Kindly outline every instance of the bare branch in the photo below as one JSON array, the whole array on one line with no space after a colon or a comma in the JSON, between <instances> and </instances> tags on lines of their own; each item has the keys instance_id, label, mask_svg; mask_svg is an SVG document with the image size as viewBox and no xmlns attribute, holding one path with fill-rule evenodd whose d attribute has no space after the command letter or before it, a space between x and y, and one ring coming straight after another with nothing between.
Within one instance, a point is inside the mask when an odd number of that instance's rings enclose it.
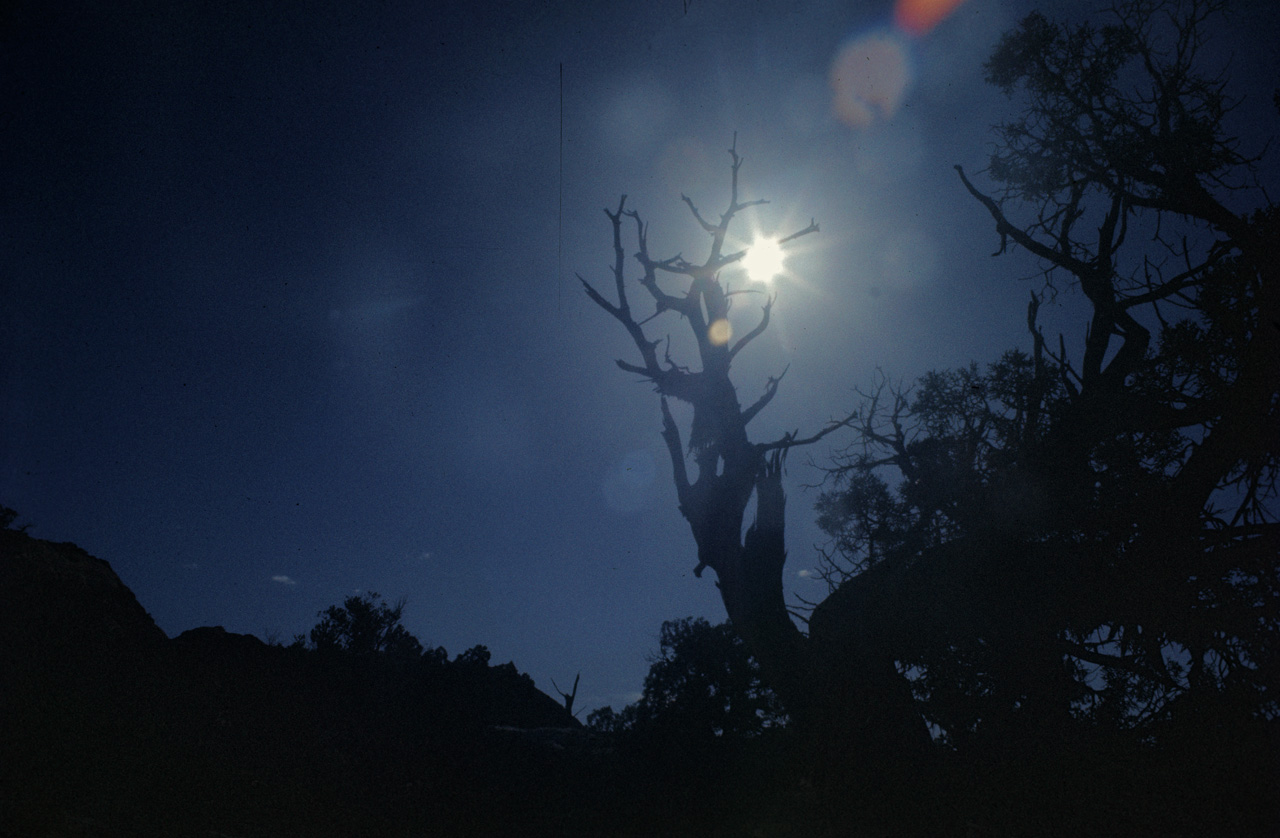
<instances>
[{"instance_id":1,"label":"bare branch","mask_svg":"<svg viewBox=\"0 0 1280 838\"><path fill-rule=\"evenodd\" d=\"M704 219L690 198L686 195L682 194L681 199L689 208L694 217L705 231L709 233L714 234L718 229L716 225L711 224Z\"/></svg>"},{"instance_id":2,"label":"bare branch","mask_svg":"<svg viewBox=\"0 0 1280 838\"><path fill-rule=\"evenodd\" d=\"M571 692L567 693L560 689L553 678L552 681L553 686L563 699L566 711L573 716L573 705L575 701L580 679L580 671L575 677L573 687Z\"/></svg>"},{"instance_id":3,"label":"bare branch","mask_svg":"<svg viewBox=\"0 0 1280 838\"><path fill-rule=\"evenodd\" d=\"M683 298L668 294L659 287L656 280L656 270L660 268L669 269L664 266L683 261L680 255L661 262L655 262L649 255L647 240L647 228L636 210L625 213L635 221L639 249L635 257L645 271L640 280L641 285L646 289L654 300L658 312L674 310L688 318L691 304L687 297ZM692 305L696 309L696 302Z\"/></svg>"},{"instance_id":4,"label":"bare branch","mask_svg":"<svg viewBox=\"0 0 1280 838\"><path fill-rule=\"evenodd\" d=\"M1001 237L1001 247L994 255L1002 254L1007 248L1007 241L1010 237L1020 246L1033 254L1067 270L1078 277L1091 271L1090 266L1066 252L1044 245L1022 229L1015 226L1008 220L999 204L993 199L976 188L966 176L962 166L958 165L954 166L967 190L986 207L996 222L997 231Z\"/></svg>"},{"instance_id":5,"label":"bare branch","mask_svg":"<svg viewBox=\"0 0 1280 838\"><path fill-rule=\"evenodd\" d=\"M614 361L618 367L624 371L634 373L643 376L648 379L653 380L653 373L644 367L632 364L620 359Z\"/></svg>"},{"instance_id":6,"label":"bare branch","mask_svg":"<svg viewBox=\"0 0 1280 838\"><path fill-rule=\"evenodd\" d=\"M812 233L817 233L821 231L815 219L811 219L810 224L803 229L778 240L779 245L785 244L791 241Z\"/></svg>"},{"instance_id":7,"label":"bare branch","mask_svg":"<svg viewBox=\"0 0 1280 838\"><path fill-rule=\"evenodd\" d=\"M621 225L620 220L623 213L627 196L625 194L621 196L617 211L611 213L608 209L604 210L610 220L613 230L613 246L615 254L615 264L613 268L619 309L623 312L629 311L625 288L624 277L625 254L621 242Z\"/></svg>"},{"instance_id":8,"label":"bare branch","mask_svg":"<svg viewBox=\"0 0 1280 838\"><path fill-rule=\"evenodd\" d=\"M1178 685L1166 673L1143 665L1140 658L1128 656L1115 656L1090 650L1084 645L1065 641L1061 641L1058 646L1062 653L1096 665L1123 670L1142 677L1155 679L1168 688L1178 689Z\"/></svg>"},{"instance_id":9,"label":"bare branch","mask_svg":"<svg viewBox=\"0 0 1280 838\"><path fill-rule=\"evenodd\" d=\"M626 324L628 317L619 307L615 306L601 295L579 274L575 274L583 286L590 299L614 317Z\"/></svg>"},{"instance_id":10,"label":"bare branch","mask_svg":"<svg viewBox=\"0 0 1280 838\"><path fill-rule=\"evenodd\" d=\"M789 364L778 377L769 377L766 386L765 391L755 403L741 413L741 421L744 426L750 423L755 416L772 400L776 393L780 382L789 368Z\"/></svg>"},{"instance_id":11,"label":"bare branch","mask_svg":"<svg viewBox=\"0 0 1280 838\"><path fill-rule=\"evenodd\" d=\"M795 439L795 434L787 434L782 438L769 443L758 444L757 448L762 452L810 445L819 441L835 431L852 425L859 415L859 411L855 410L842 420L833 421L816 433L809 437L801 439Z\"/></svg>"},{"instance_id":12,"label":"bare branch","mask_svg":"<svg viewBox=\"0 0 1280 838\"><path fill-rule=\"evenodd\" d=\"M1197 284L1204 273L1218 263L1225 254L1225 250L1221 249L1210 253L1209 259L1185 270L1172 278L1156 283L1149 283L1152 287L1145 293L1121 298L1120 305L1126 309L1149 303L1153 304Z\"/></svg>"},{"instance_id":13,"label":"bare branch","mask_svg":"<svg viewBox=\"0 0 1280 838\"><path fill-rule=\"evenodd\" d=\"M728 355L731 360L749 343L765 331L770 321L771 310L776 298L776 294L771 296L763 307L762 318L756 327L737 341L729 351Z\"/></svg>"}]
</instances>

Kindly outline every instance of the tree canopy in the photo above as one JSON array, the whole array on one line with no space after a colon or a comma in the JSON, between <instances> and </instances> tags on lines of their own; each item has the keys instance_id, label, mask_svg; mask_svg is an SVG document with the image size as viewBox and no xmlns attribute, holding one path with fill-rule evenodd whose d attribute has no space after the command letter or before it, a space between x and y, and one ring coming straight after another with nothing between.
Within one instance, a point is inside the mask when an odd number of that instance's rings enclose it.
<instances>
[{"instance_id":1,"label":"tree canopy","mask_svg":"<svg viewBox=\"0 0 1280 838\"><path fill-rule=\"evenodd\" d=\"M595 711L588 720L595 728L607 731L629 730L643 735L678 736L686 738L751 737L786 720L777 698L761 679L759 667L728 623L713 626L704 618L686 618L662 623L659 652L652 660L640 700L616 714L610 707Z\"/></svg>"},{"instance_id":2,"label":"tree canopy","mask_svg":"<svg viewBox=\"0 0 1280 838\"><path fill-rule=\"evenodd\" d=\"M342 606L331 606L318 614L322 620L308 633L312 647L321 653L343 652L356 657L368 657L379 654L394 657L417 658L423 655L423 646L400 622L405 603L402 598L394 606L382 601L379 594L371 592L363 595L353 595L346 598Z\"/></svg>"},{"instance_id":3,"label":"tree canopy","mask_svg":"<svg viewBox=\"0 0 1280 838\"><path fill-rule=\"evenodd\" d=\"M1280 531L1275 500L1280 434L1280 286L1276 276L1277 212L1252 179L1253 163L1223 126L1232 103L1223 76L1205 74L1198 61L1206 21L1222 4L1133 2L1117 6L1108 25L1061 25L1034 13L1003 38L986 67L989 80L1021 105L1020 116L1000 125L987 173L995 191L985 193L957 166L963 185L994 217L1002 253L1012 245L1041 260L1044 280L1027 307L1032 351L1009 351L993 365L927 374L910 392L881 383L867 394L855 444L835 462L817 510L831 539L826 568L834 599L863 612L912 677L927 716L952 740L1014 724L1069 731L1075 721L1147 729L1183 706L1229 705L1245 717L1276 718L1280 640ZM1080 355L1070 353L1062 336L1052 350L1037 317L1044 299L1079 291L1092 308Z\"/></svg>"}]
</instances>

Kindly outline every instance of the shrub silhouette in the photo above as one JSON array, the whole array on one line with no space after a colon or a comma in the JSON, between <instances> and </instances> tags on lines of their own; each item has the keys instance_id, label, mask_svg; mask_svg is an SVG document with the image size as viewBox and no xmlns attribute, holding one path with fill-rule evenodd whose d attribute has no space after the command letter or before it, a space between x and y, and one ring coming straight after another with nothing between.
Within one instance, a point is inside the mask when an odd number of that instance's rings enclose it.
<instances>
[{"instance_id":1,"label":"shrub silhouette","mask_svg":"<svg viewBox=\"0 0 1280 838\"><path fill-rule=\"evenodd\" d=\"M423 648L419 640L399 623L406 601L402 598L393 606L381 601L381 596L373 591L364 595L347 597L342 606L332 606L317 614L323 619L309 632L311 647L322 653L345 653L362 659L378 655L407 659L423 657ZM305 645L299 635L294 645Z\"/></svg>"},{"instance_id":2,"label":"shrub silhouette","mask_svg":"<svg viewBox=\"0 0 1280 838\"><path fill-rule=\"evenodd\" d=\"M22 532L26 531L29 525L25 524L18 527L13 527L13 522L19 517L19 513L15 510L4 505L0 505L0 530L15 529Z\"/></svg>"},{"instance_id":3,"label":"shrub silhouette","mask_svg":"<svg viewBox=\"0 0 1280 838\"><path fill-rule=\"evenodd\" d=\"M775 695L762 683L759 667L727 622L713 626L705 618L687 618L664 622L660 630L660 653L652 659L640 701L617 712L610 707L599 708L588 716L589 727L604 732L616 733L629 731L643 737L699 739L752 737L783 723L785 716Z\"/></svg>"}]
</instances>

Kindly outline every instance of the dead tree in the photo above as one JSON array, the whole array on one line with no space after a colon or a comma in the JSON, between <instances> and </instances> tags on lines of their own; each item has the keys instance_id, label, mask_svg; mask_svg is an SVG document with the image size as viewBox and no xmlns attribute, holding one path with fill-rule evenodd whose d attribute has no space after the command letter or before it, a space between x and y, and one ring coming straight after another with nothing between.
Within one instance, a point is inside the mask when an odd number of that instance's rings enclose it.
<instances>
[{"instance_id":1,"label":"dead tree","mask_svg":"<svg viewBox=\"0 0 1280 838\"><path fill-rule=\"evenodd\" d=\"M566 711L573 716L573 705L576 699L580 678L580 671L576 676L573 684L572 691L567 693L560 689L553 678L552 683L557 692L563 699Z\"/></svg>"},{"instance_id":2,"label":"dead tree","mask_svg":"<svg viewBox=\"0 0 1280 838\"><path fill-rule=\"evenodd\" d=\"M660 260L650 254L647 226L636 211L627 209L625 194L614 211L604 210L613 228L615 301L610 301L579 275L588 296L626 329L640 354L640 363L618 360L616 365L653 383L660 397L663 439L670 458L680 511L690 526L697 548L696 576L711 568L728 616L794 719L817 728L849 727L861 738L893 732L893 739L925 736L923 724L913 709L906 683L898 674L891 659L874 658L857 636L858 626L845 622L826 636L804 635L793 621L783 593L785 498L781 483L786 455L792 448L812 444L850 423L855 416L832 422L806 438L791 432L768 442L751 442L746 427L776 396L782 375L769 378L759 399L743 408L729 375L734 357L767 330L775 297L769 297L754 328L736 340L728 340L727 320L734 294L720 283L720 270L742 260L747 251L724 252L728 229L740 212L767 201L739 199L738 176L742 161L734 145L731 156L730 199L718 222L708 221L687 196L681 196L696 222L712 240L705 260L692 263L679 254ZM698 348L699 370L677 363L644 329L651 321L672 313L686 321ZM654 309L638 317L629 300L623 218L633 221L637 245L638 283ZM692 405L693 413L687 443L669 408L670 398ZM779 241L784 245L820 229L815 221ZM756 501L755 520L743 535L744 517L753 495ZM679 282L673 290L663 284L673 277Z\"/></svg>"}]
</instances>

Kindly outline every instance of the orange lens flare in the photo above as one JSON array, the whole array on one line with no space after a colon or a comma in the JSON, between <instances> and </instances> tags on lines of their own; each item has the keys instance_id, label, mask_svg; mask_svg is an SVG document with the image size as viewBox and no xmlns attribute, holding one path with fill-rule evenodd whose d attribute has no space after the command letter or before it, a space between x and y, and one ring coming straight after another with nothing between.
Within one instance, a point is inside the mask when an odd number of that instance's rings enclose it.
<instances>
[{"instance_id":1,"label":"orange lens flare","mask_svg":"<svg viewBox=\"0 0 1280 838\"><path fill-rule=\"evenodd\" d=\"M895 22L901 29L914 36L920 36L927 33L962 4L965 0L897 0L895 11Z\"/></svg>"}]
</instances>

